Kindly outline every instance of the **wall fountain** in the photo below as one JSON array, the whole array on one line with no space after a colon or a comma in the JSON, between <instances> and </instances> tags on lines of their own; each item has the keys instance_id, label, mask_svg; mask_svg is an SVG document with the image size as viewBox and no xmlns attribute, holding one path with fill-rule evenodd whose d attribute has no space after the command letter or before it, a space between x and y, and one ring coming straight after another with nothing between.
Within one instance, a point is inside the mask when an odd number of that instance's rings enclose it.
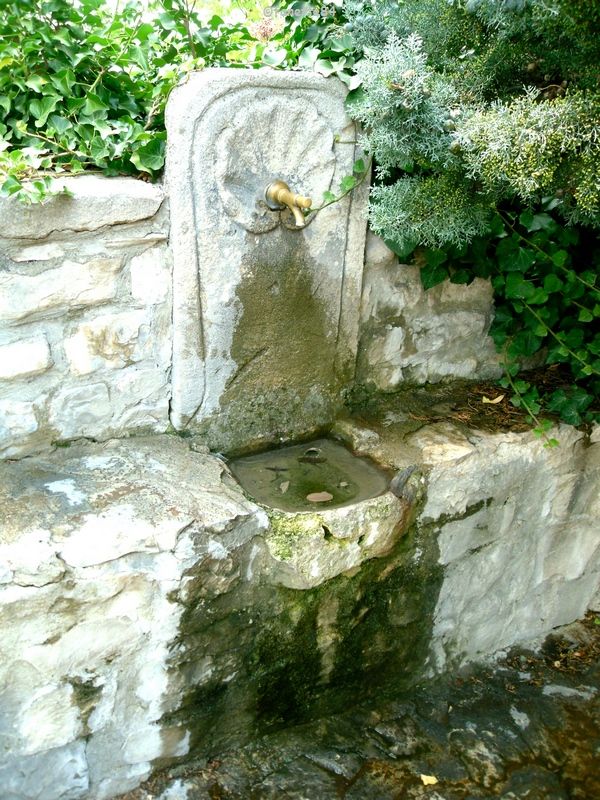
<instances>
[{"instance_id":1,"label":"wall fountain","mask_svg":"<svg viewBox=\"0 0 600 800\"><path fill-rule=\"evenodd\" d=\"M283 187L319 199L349 174L357 155L355 126L344 113L344 86L304 72L208 70L193 76L172 94L166 115L169 132L167 182L171 208L171 243L174 260L174 323L172 420L177 429L203 432L210 447L227 452L305 435L331 423L341 405L341 391L353 378L357 350L366 220L366 186L304 223L300 206L289 200L296 217L274 197ZM270 185L274 200L265 196Z\"/></svg>"},{"instance_id":2,"label":"wall fountain","mask_svg":"<svg viewBox=\"0 0 600 800\"><path fill-rule=\"evenodd\" d=\"M410 390L427 414L388 395L354 418L342 411L344 391L359 373L389 391L405 377L425 382L447 376L495 372L491 343L484 336L490 317L489 286L442 286L423 296L415 269L399 267L381 241L369 237L364 281L366 186L314 216L309 207L351 172L357 153L354 128L344 112L345 87L311 74L231 69L193 73L168 102L167 206L159 186L87 176L69 179L74 198L58 197L42 208L19 213L11 199L0 200L1 343L0 463L0 619L5 647L0 662L0 785L7 800L106 800L138 786L156 767L198 754L210 757L266 731L338 711L393 681L398 688L546 633L598 604L600 435L560 426L561 450L547 451L532 434L472 429L439 409L457 398L457 386ZM236 455L230 463L214 451Z\"/></svg>"}]
</instances>

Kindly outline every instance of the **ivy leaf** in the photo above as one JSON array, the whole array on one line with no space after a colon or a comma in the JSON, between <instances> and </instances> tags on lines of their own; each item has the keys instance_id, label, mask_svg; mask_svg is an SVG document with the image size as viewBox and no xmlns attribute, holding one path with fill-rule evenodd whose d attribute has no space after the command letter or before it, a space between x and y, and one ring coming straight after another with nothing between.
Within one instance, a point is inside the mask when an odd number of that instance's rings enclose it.
<instances>
[{"instance_id":1,"label":"ivy leaf","mask_svg":"<svg viewBox=\"0 0 600 800\"><path fill-rule=\"evenodd\" d=\"M426 261L427 265L435 267L443 263L447 260L447 254L443 250L439 249L430 249L428 248L424 250L424 254Z\"/></svg>"},{"instance_id":2,"label":"ivy leaf","mask_svg":"<svg viewBox=\"0 0 600 800\"><path fill-rule=\"evenodd\" d=\"M544 279L544 288L545 292L550 293L556 292L561 290L563 286L563 282L553 273L547 275Z\"/></svg>"},{"instance_id":3,"label":"ivy leaf","mask_svg":"<svg viewBox=\"0 0 600 800\"><path fill-rule=\"evenodd\" d=\"M450 277L450 281L455 284L468 284L472 282L473 276L468 270L464 269L460 269L453 272Z\"/></svg>"},{"instance_id":4,"label":"ivy leaf","mask_svg":"<svg viewBox=\"0 0 600 800\"><path fill-rule=\"evenodd\" d=\"M317 48L307 48L309 47L303 49L299 57L298 61L298 65L303 68L308 69L312 69L315 63L321 54L321 50Z\"/></svg>"},{"instance_id":5,"label":"ivy leaf","mask_svg":"<svg viewBox=\"0 0 600 800\"><path fill-rule=\"evenodd\" d=\"M520 299L527 300L533 296L536 290L534 284L524 279L520 273L511 273L506 276L506 284L505 293L507 298L512 299Z\"/></svg>"},{"instance_id":6,"label":"ivy leaf","mask_svg":"<svg viewBox=\"0 0 600 800\"><path fill-rule=\"evenodd\" d=\"M51 129L60 135L64 133L72 127L72 123L66 118L56 114L51 114L48 118L48 124Z\"/></svg>"},{"instance_id":7,"label":"ivy leaf","mask_svg":"<svg viewBox=\"0 0 600 800\"><path fill-rule=\"evenodd\" d=\"M559 414L561 418L569 424L578 425L582 422L582 415L591 404L594 397L581 387L575 387L574 389L567 391L560 389L554 391L550 396L547 402L547 407L549 411Z\"/></svg>"},{"instance_id":8,"label":"ivy leaf","mask_svg":"<svg viewBox=\"0 0 600 800\"><path fill-rule=\"evenodd\" d=\"M543 341L544 340L537 336L531 331L521 331L513 338L510 349L511 353L514 357L531 356L539 350Z\"/></svg>"},{"instance_id":9,"label":"ivy leaf","mask_svg":"<svg viewBox=\"0 0 600 800\"><path fill-rule=\"evenodd\" d=\"M547 230L555 224L554 221L550 215L545 213L532 215L532 219L526 227L527 227L528 232L532 232L540 230Z\"/></svg>"},{"instance_id":10,"label":"ivy leaf","mask_svg":"<svg viewBox=\"0 0 600 800\"><path fill-rule=\"evenodd\" d=\"M357 75L353 75L345 73L340 73L339 77L347 86L350 92L358 89L362 84L362 78Z\"/></svg>"},{"instance_id":11,"label":"ivy leaf","mask_svg":"<svg viewBox=\"0 0 600 800\"><path fill-rule=\"evenodd\" d=\"M433 264L427 263L423 268L422 266L420 273L422 284L424 289L428 289L442 282L448 278L448 270L440 264Z\"/></svg>"},{"instance_id":12,"label":"ivy leaf","mask_svg":"<svg viewBox=\"0 0 600 800\"><path fill-rule=\"evenodd\" d=\"M7 197L14 194L22 189L22 183L13 176L9 175L0 186L0 197Z\"/></svg>"},{"instance_id":13,"label":"ivy leaf","mask_svg":"<svg viewBox=\"0 0 600 800\"><path fill-rule=\"evenodd\" d=\"M569 258L567 251L563 250L559 250L553 254L552 257L554 264L559 267L563 267L565 265Z\"/></svg>"},{"instance_id":14,"label":"ivy leaf","mask_svg":"<svg viewBox=\"0 0 600 800\"><path fill-rule=\"evenodd\" d=\"M92 116L97 113L109 110L109 106L96 94L92 93L88 93L85 99L85 102L83 108L83 113L87 116Z\"/></svg>"},{"instance_id":15,"label":"ivy leaf","mask_svg":"<svg viewBox=\"0 0 600 800\"><path fill-rule=\"evenodd\" d=\"M130 159L133 164L140 170L151 174L152 173L159 170L163 167L165 158L165 143L163 139L155 138L135 150Z\"/></svg>"},{"instance_id":16,"label":"ivy leaf","mask_svg":"<svg viewBox=\"0 0 600 800\"><path fill-rule=\"evenodd\" d=\"M325 77L329 77L337 71L338 66L333 64L331 60L323 58L316 59L314 66L314 70Z\"/></svg>"},{"instance_id":17,"label":"ivy leaf","mask_svg":"<svg viewBox=\"0 0 600 800\"><path fill-rule=\"evenodd\" d=\"M404 259L411 255L419 243L416 239L404 239L400 242L388 239L384 239L384 242L389 249L397 256L401 259Z\"/></svg>"},{"instance_id":18,"label":"ivy leaf","mask_svg":"<svg viewBox=\"0 0 600 800\"><path fill-rule=\"evenodd\" d=\"M66 96L70 94L73 86L75 83L75 76L73 71L68 67L49 76L53 85L61 95Z\"/></svg>"},{"instance_id":19,"label":"ivy leaf","mask_svg":"<svg viewBox=\"0 0 600 800\"><path fill-rule=\"evenodd\" d=\"M355 187L357 183L357 179L353 176L346 176L341 179L340 185L340 189L341 193L345 193L351 191Z\"/></svg>"},{"instance_id":20,"label":"ivy leaf","mask_svg":"<svg viewBox=\"0 0 600 800\"><path fill-rule=\"evenodd\" d=\"M545 304L548 300L548 293L542 287L537 287L533 293L528 300L529 303L533 305L540 305Z\"/></svg>"},{"instance_id":21,"label":"ivy leaf","mask_svg":"<svg viewBox=\"0 0 600 800\"><path fill-rule=\"evenodd\" d=\"M579 310L578 321L583 322L591 322L594 318L593 312L586 308Z\"/></svg>"},{"instance_id":22,"label":"ivy leaf","mask_svg":"<svg viewBox=\"0 0 600 800\"><path fill-rule=\"evenodd\" d=\"M354 44L353 37L349 34L345 34L338 38L332 39L328 44L331 50L335 52L344 52L348 50L352 50Z\"/></svg>"},{"instance_id":23,"label":"ivy leaf","mask_svg":"<svg viewBox=\"0 0 600 800\"><path fill-rule=\"evenodd\" d=\"M158 15L158 19L163 29L169 31L177 29L177 21L170 13L164 12Z\"/></svg>"},{"instance_id":24,"label":"ivy leaf","mask_svg":"<svg viewBox=\"0 0 600 800\"><path fill-rule=\"evenodd\" d=\"M562 331L557 334L559 339L568 347L573 350L579 348L583 342L584 336L584 331L579 328L573 328L567 332Z\"/></svg>"},{"instance_id":25,"label":"ivy leaf","mask_svg":"<svg viewBox=\"0 0 600 800\"><path fill-rule=\"evenodd\" d=\"M35 120L35 127L40 128L44 126L50 113L54 111L60 100L59 96L53 95L48 95L30 102L30 110Z\"/></svg>"},{"instance_id":26,"label":"ivy leaf","mask_svg":"<svg viewBox=\"0 0 600 800\"><path fill-rule=\"evenodd\" d=\"M276 48L278 49L269 48L263 53L262 60L263 63L269 66L276 67L281 65L287 59L287 50L284 48Z\"/></svg>"},{"instance_id":27,"label":"ivy leaf","mask_svg":"<svg viewBox=\"0 0 600 800\"><path fill-rule=\"evenodd\" d=\"M34 74L25 79L25 85L30 88L34 91L41 94L42 92L42 87L48 83L47 79L42 76L38 74Z\"/></svg>"},{"instance_id":28,"label":"ivy leaf","mask_svg":"<svg viewBox=\"0 0 600 800\"><path fill-rule=\"evenodd\" d=\"M528 209L521 213L519 217L519 221L522 226L529 230L529 225L532 223L534 216L532 211Z\"/></svg>"},{"instance_id":29,"label":"ivy leaf","mask_svg":"<svg viewBox=\"0 0 600 800\"><path fill-rule=\"evenodd\" d=\"M336 200L336 196L333 192L329 191L325 191L324 193L323 191L323 202L326 203L330 203L335 201Z\"/></svg>"},{"instance_id":30,"label":"ivy leaf","mask_svg":"<svg viewBox=\"0 0 600 800\"><path fill-rule=\"evenodd\" d=\"M350 91L346 97L344 105L346 110L351 117L355 107L359 106L366 96L364 87L362 84Z\"/></svg>"}]
</instances>

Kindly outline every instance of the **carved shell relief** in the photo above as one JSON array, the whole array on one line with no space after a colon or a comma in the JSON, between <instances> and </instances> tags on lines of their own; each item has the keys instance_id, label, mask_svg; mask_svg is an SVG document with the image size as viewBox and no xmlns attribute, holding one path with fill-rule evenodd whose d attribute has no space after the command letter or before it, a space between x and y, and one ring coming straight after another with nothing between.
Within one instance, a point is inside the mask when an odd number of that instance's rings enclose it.
<instances>
[{"instance_id":1,"label":"carved shell relief","mask_svg":"<svg viewBox=\"0 0 600 800\"><path fill-rule=\"evenodd\" d=\"M236 112L218 137L215 150L216 159L215 172L218 191L225 213L251 233L262 233L274 229L280 222L279 213L268 208L264 196L266 187L277 178L286 182L294 192L312 197L314 206L320 204L323 193L330 189L335 167L334 133L313 104L304 97L290 94L276 95L264 93Z\"/></svg>"}]
</instances>

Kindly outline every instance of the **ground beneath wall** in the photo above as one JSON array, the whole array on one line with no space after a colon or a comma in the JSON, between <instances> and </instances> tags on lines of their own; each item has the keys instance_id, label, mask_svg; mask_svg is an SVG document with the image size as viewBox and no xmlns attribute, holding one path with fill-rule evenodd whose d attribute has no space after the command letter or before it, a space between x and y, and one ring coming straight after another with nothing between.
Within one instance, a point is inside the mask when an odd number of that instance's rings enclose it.
<instances>
[{"instance_id":1,"label":"ground beneath wall","mask_svg":"<svg viewBox=\"0 0 600 800\"><path fill-rule=\"evenodd\" d=\"M459 676L441 678L402 695L382 697L381 702L358 706L352 711L286 730L275 731L238 750L216 756L212 760L185 764L157 775L140 788L123 796L121 800L404 800L415 798L479 800L498 797L507 800L591 800L600 797L600 772L597 765L600 746L600 625L593 613L582 622L564 628L547 638L539 652L513 650L494 666L473 666Z\"/></svg>"}]
</instances>

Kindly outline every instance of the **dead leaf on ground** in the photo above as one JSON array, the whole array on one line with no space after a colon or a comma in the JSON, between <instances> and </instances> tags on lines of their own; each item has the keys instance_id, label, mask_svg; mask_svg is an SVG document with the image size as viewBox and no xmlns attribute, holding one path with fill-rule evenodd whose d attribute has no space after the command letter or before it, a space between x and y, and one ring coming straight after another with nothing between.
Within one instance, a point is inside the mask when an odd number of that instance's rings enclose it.
<instances>
[{"instance_id":1,"label":"dead leaf on ground","mask_svg":"<svg viewBox=\"0 0 600 800\"><path fill-rule=\"evenodd\" d=\"M487 404L498 404L504 399L505 395L503 394L493 399L491 399L484 395L482 398L482 403Z\"/></svg>"},{"instance_id":2,"label":"dead leaf on ground","mask_svg":"<svg viewBox=\"0 0 600 800\"><path fill-rule=\"evenodd\" d=\"M420 778L421 780L424 785L433 785L438 783L438 779L434 776L422 774L421 773Z\"/></svg>"}]
</instances>

